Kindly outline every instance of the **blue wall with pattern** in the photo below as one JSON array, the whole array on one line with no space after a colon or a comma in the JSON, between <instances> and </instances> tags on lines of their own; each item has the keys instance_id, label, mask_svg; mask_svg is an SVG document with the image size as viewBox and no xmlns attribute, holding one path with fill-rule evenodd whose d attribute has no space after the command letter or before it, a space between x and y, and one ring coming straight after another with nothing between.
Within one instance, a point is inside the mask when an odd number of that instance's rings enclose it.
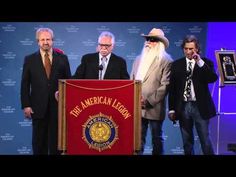
<instances>
[{"instance_id":1,"label":"blue wall with pattern","mask_svg":"<svg viewBox=\"0 0 236 177\"><path fill-rule=\"evenodd\" d=\"M144 33L146 34L154 27L162 29L165 33L170 42L170 46L167 50L171 55L173 59L178 59L184 55L180 46L183 38L187 34L193 34L197 36L201 43L203 56L206 51L208 23L202 22L0 22L0 154L11 154L15 155L20 154L25 155L32 154L31 139L31 121L25 119L21 109L20 98L20 86L22 69L24 56L34 52L39 49L35 37L35 31L41 27L48 27L53 29L55 37L54 42L54 46L63 50L68 56L72 73L73 74L80 63L81 56L87 53L95 52L97 44L97 38L101 31L110 31L116 36L116 44L113 52L121 56L126 59L129 73L131 72L132 64L137 55L139 55L142 49L144 41L140 34ZM163 126L163 131L165 154L174 155L183 154L182 141L178 124L174 125L167 118ZM150 131L149 131L145 151L146 155L151 153ZM201 150L198 136L195 134L195 150L197 154L201 154ZM213 134L217 134L216 129L218 125L213 122L211 129ZM217 143L214 135L213 141L215 149ZM209 53L212 59L215 60L214 56Z\"/></svg>"}]
</instances>

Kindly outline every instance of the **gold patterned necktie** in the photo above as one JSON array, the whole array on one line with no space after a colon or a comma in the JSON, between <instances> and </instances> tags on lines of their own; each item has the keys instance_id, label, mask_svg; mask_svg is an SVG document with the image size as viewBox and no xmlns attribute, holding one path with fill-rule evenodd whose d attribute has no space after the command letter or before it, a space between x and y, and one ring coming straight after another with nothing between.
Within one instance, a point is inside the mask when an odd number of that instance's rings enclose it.
<instances>
[{"instance_id":1,"label":"gold patterned necktie","mask_svg":"<svg viewBox=\"0 0 236 177\"><path fill-rule=\"evenodd\" d=\"M48 52L46 52L44 58L44 64L47 76L48 80L49 79L51 71L51 62L50 61Z\"/></svg>"}]
</instances>

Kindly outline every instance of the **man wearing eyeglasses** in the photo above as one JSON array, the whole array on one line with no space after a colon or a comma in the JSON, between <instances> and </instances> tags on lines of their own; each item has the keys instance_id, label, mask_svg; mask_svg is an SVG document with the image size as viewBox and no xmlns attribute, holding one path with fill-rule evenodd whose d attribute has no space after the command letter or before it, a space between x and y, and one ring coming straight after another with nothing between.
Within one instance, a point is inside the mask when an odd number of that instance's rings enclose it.
<instances>
[{"instance_id":1,"label":"man wearing eyeglasses","mask_svg":"<svg viewBox=\"0 0 236 177\"><path fill-rule=\"evenodd\" d=\"M167 92L167 88L169 84L170 68L173 61L170 55L166 52L166 48L169 46L169 42L164 33L161 29L153 28L148 35L142 35L146 40L141 54L134 62L131 73L131 79L142 80L142 96L141 100L142 112L142 126L141 147L141 151L137 154L143 154L148 126L149 124L150 126L152 138L152 155L162 155L163 153L162 125L165 118L165 109L166 111L165 99Z\"/></svg>"},{"instance_id":2,"label":"man wearing eyeglasses","mask_svg":"<svg viewBox=\"0 0 236 177\"><path fill-rule=\"evenodd\" d=\"M74 75L73 76L74 79L101 79L99 80L108 79L129 79L129 74L128 74L126 61L121 57L114 54L112 51L114 47L115 41L115 37L111 32L105 31L100 34L98 41L97 52L84 55L81 60L81 64L78 66L76 71Z\"/></svg>"},{"instance_id":3,"label":"man wearing eyeglasses","mask_svg":"<svg viewBox=\"0 0 236 177\"><path fill-rule=\"evenodd\" d=\"M60 51L53 49L54 33L52 29L48 28L39 28L36 32L36 38L39 48L39 50L25 57L23 67L21 82L21 103L24 114L26 118L32 120L32 147L34 155L58 155L61 153L58 149L58 104L54 97L54 93L58 90L58 79L69 79L71 76L70 66L69 64L68 57Z\"/></svg>"}]
</instances>

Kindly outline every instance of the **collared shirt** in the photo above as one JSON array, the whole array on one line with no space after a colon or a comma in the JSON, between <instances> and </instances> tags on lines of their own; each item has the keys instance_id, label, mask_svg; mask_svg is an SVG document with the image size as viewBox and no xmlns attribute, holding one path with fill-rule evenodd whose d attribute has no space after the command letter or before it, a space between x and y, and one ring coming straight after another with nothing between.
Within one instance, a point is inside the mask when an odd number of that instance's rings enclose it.
<instances>
[{"instance_id":1,"label":"collared shirt","mask_svg":"<svg viewBox=\"0 0 236 177\"><path fill-rule=\"evenodd\" d=\"M187 58L186 59L186 64L187 62L186 66L186 70L187 72L188 65L187 65L189 61L193 62L192 65L192 72L194 70L195 62L196 64L195 60L191 59L193 60L191 60ZM197 64L199 67L203 67L204 63L205 63L201 58L197 63ZM196 99L194 90L193 86L193 82L191 85L191 91L193 91L194 93L193 94L196 101ZM174 113L175 113L175 110L169 110L169 114Z\"/></svg>"},{"instance_id":2,"label":"collared shirt","mask_svg":"<svg viewBox=\"0 0 236 177\"><path fill-rule=\"evenodd\" d=\"M111 55L111 53L109 54L105 57L106 58L105 63L105 67L106 69L109 62ZM105 58L99 53L99 65L103 64L102 63L102 58Z\"/></svg>"},{"instance_id":3,"label":"collared shirt","mask_svg":"<svg viewBox=\"0 0 236 177\"><path fill-rule=\"evenodd\" d=\"M103 57L99 52L99 65L102 65L102 59L105 58L107 59L104 61L104 66L102 67L104 67L102 71L102 75L101 78L103 79L108 65L111 55L111 53L109 54L105 57Z\"/></svg>"},{"instance_id":4,"label":"collared shirt","mask_svg":"<svg viewBox=\"0 0 236 177\"><path fill-rule=\"evenodd\" d=\"M189 60L191 59L186 58L186 71L187 71L189 67L189 63L191 62L192 67L192 71L191 76L193 73L193 72L196 62L198 66L201 67L204 65L204 62L201 58L197 63L194 59ZM190 100L192 101L196 101L196 97L195 93L192 78L191 80L191 95L190 93L191 97ZM186 88L187 84L186 82L185 86ZM186 100L185 100L183 101L188 101Z\"/></svg>"}]
</instances>

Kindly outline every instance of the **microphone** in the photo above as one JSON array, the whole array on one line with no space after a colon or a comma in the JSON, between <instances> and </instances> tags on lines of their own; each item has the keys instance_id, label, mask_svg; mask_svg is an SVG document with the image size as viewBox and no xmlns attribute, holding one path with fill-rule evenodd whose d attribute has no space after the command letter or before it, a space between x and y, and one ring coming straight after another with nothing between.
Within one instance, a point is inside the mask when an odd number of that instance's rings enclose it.
<instances>
[{"instance_id":1,"label":"microphone","mask_svg":"<svg viewBox=\"0 0 236 177\"><path fill-rule=\"evenodd\" d=\"M101 63L98 67L99 71L99 80L102 80L102 72L103 68L104 68L102 64Z\"/></svg>"},{"instance_id":2,"label":"microphone","mask_svg":"<svg viewBox=\"0 0 236 177\"><path fill-rule=\"evenodd\" d=\"M103 65L101 65L103 64L99 65L99 67L98 67L101 72L103 69Z\"/></svg>"}]
</instances>

